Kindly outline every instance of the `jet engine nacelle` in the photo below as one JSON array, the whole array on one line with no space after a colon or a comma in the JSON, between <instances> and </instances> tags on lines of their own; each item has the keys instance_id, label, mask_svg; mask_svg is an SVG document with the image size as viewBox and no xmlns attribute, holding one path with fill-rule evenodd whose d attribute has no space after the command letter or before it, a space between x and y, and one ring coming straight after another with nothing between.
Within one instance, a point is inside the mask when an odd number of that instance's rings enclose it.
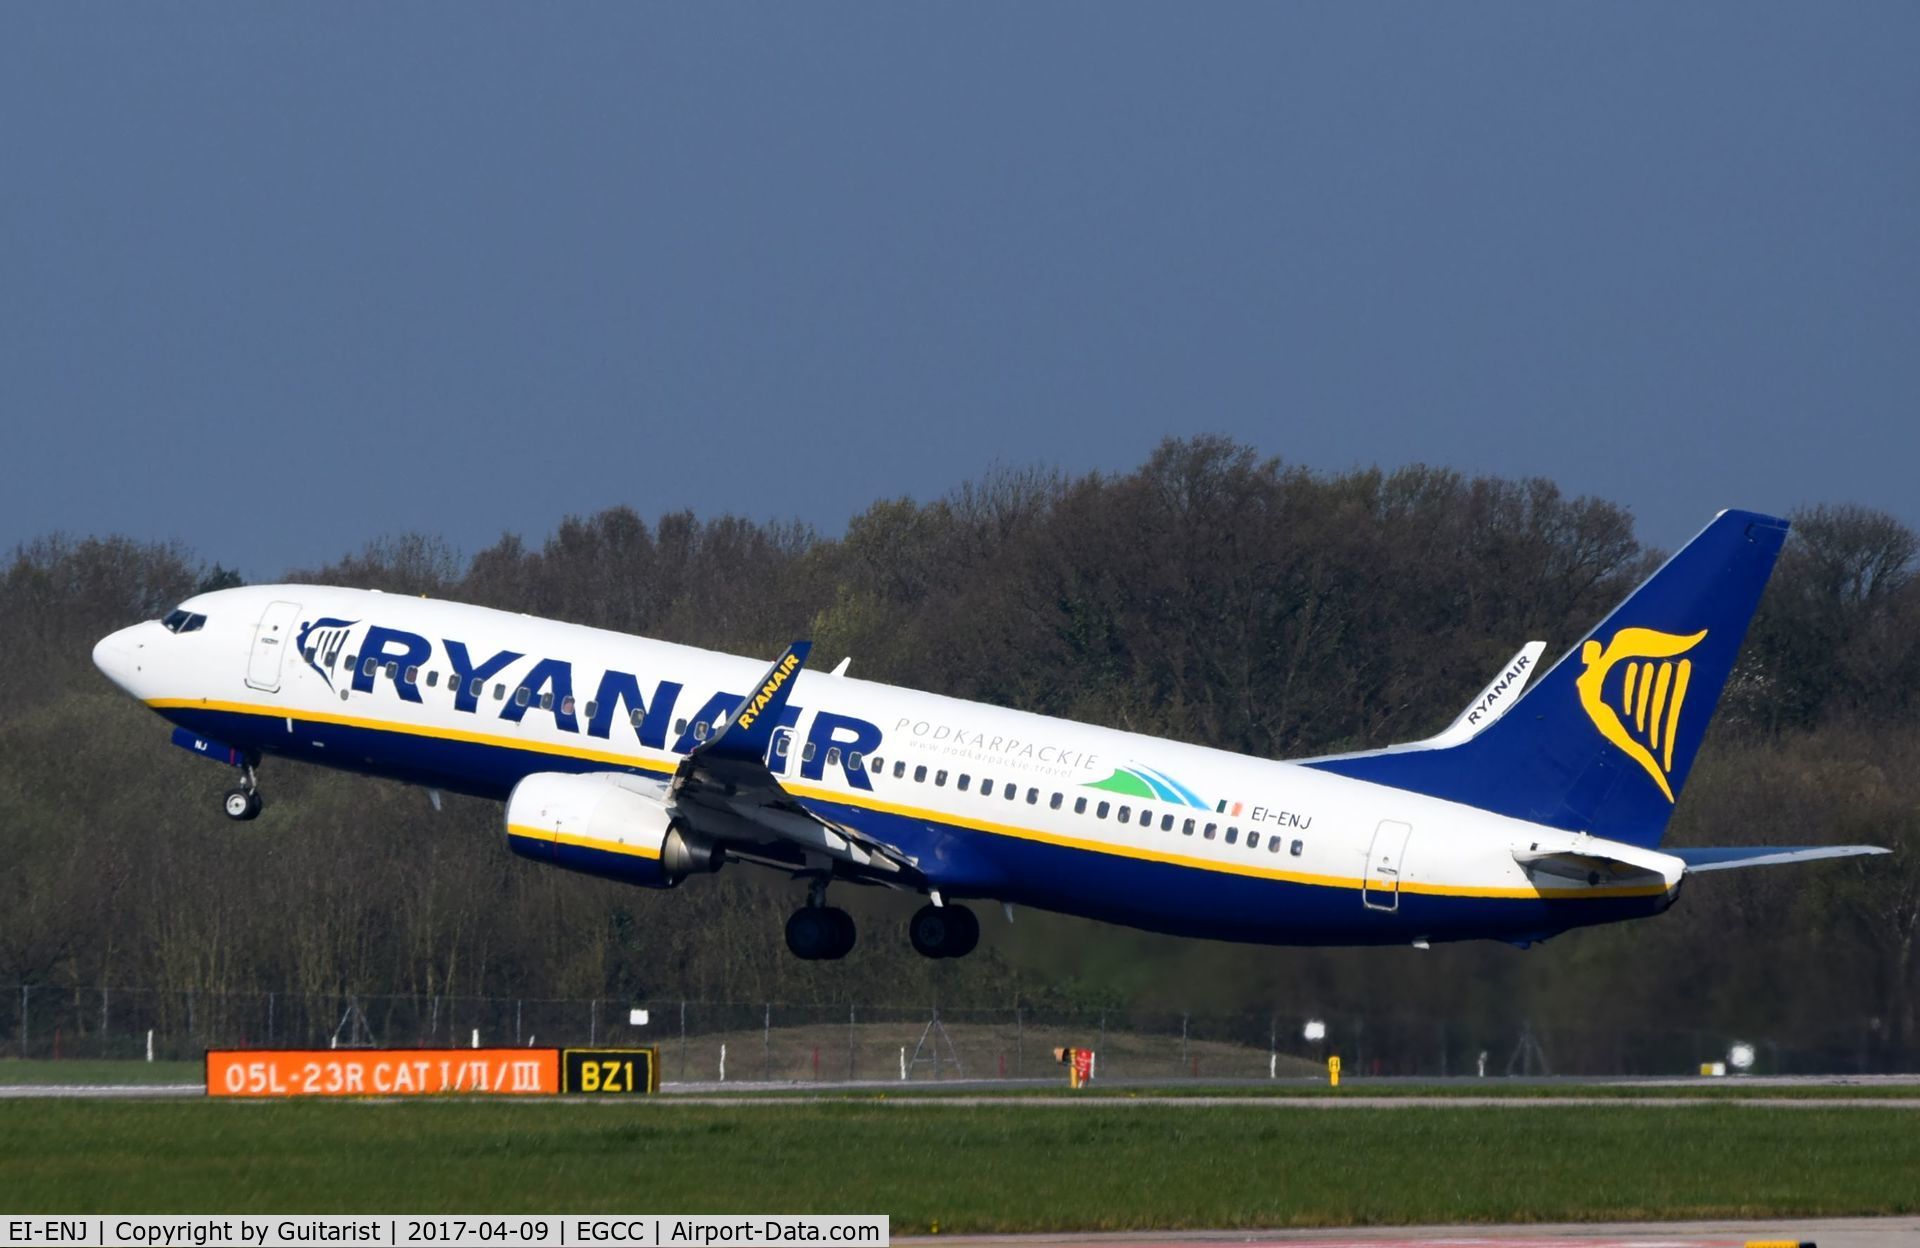
<instances>
[{"instance_id":1,"label":"jet engine nacelle","mask_svg":"<svg viewBox=\"0 0 1920 1248\"><path fill-rule=\"evenodd\" d=\"M505 819L508 845L518 855L563 868L650 887L671 888L691 872L717 870L722 856L709 841L690 835L668 806L666 783L624 773L544 773L529 774L516 785L507 802Z\"/></svg>"}]
</instances>

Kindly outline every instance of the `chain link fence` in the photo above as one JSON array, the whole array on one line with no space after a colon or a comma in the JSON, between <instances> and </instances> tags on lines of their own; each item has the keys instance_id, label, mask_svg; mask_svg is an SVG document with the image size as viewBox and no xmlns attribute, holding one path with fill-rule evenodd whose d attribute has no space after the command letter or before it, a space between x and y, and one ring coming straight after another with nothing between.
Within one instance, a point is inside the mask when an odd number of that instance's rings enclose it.
<instances>
[{"instance_id":1,"label":"chain link fence","mask_svg":"<svg viewBox=\"0 0 1920 1248\"><path fill-rule=\"evenodd\" d=\"M1830 1023L1793 1043L1694 1029L1647 1030L1483 1025L1385 1014L1323 1017L1324 1039L1309 1040L1304 1013L1209 1014L1145 1010L945 1009L911 1006L384 995L195 992L120 988L17 987L0 991L0 1057L195 1060L208 1048L654 1045L661 1050L663 1078L676 1082L833 1082L1058 1077L1054 1049L1092 1046L1103 1078L1233 1080L1318 1076L1329 1054L1341 1055L1346 1073L1363 1076L1650 1075L1696 1073L1702 1063L1725 1061L1735 1042L1753 1046L1755 1073L1865 1073L1879 1069L1876 1020Z\"/></svg>"}]
</instances>

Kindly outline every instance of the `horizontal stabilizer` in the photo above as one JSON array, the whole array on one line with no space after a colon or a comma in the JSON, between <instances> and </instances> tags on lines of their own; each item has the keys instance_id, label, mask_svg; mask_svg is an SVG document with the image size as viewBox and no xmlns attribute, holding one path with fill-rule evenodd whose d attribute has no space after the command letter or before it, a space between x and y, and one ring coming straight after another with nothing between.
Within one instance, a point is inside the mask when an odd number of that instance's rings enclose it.
<instances>
[{"instance_id":1,"label":"horizontal stabilizer","mask_svg":"<svg viewBox=\"0 0 1920 1248\"><path fill-rule=\"evenodd\" d=\"M1684 861L1690 873L1858 856L1887 854L1892 851L1883 847L1853 845L1843 846L1724 848L1720 847L1671 848L1664 851Z\"/></svg>"},{"instance_id":2,"label":"horizontal stabilizer","mask_svg":"<svg viewBox=\"0 0 1920 1248\"><path fill-rule=\"evenodd\" d=\"M1676 885L1686 872L1682 864L1666 852L1590 836L1576 835L1561 841L1538 840L1524 849L1514 848L1512 858L1531 876L1552 876L1591 884L1608 883L1637 883L1657 881L1667 888Z\"/></svg>"}]
</instances>

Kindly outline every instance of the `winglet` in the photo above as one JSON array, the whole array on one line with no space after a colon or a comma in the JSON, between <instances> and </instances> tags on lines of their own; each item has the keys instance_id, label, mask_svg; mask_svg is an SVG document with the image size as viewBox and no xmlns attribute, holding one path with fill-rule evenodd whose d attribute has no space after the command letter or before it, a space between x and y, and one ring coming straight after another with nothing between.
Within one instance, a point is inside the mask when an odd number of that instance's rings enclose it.
<instances>
[{"instance_id":1,"label":"winglet","mask_svg":"<svg viewBox=\"0 0 1920 1248\"><path fill-rule=\"evenodd\" d=\"M1452 746L1470 739L1499 719L1515 703L1534 671L1546 643L1535 639L1527 643L1459 715L1447 729L1419 744L1431 748Z\"/></svg>"},{"instance_id":2,"label":"winglet","mask_svg":"<svg viewBox=\"0 0 1920 1248\"><path fill-rule=\"evenodd\" d=\"M688 757L701 756L759 762L764 760L786 704L811 648L810 641L797 640L773 663L749 695L729 713L725 725L709 739L694 748Z\"/></svg>"}]
</instances>

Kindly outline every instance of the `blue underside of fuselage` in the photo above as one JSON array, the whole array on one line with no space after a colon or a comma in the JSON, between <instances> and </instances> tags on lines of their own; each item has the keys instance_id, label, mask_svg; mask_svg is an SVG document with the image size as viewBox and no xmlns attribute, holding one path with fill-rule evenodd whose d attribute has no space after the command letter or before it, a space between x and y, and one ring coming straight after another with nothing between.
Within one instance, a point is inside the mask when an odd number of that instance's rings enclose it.
<instances>
[{"instance_id":1,"label":"blue underside of fuselage","mask_svg":"<svg viewBox=\"0 0 1920 1248\"><path fill-rule=\"evenodd\" d=\"M1570 928L1648 916L1668 908L1671 896L1564 899L1455 896L1404 892L1393 912L1365 907L1359 889L1248 876L1055 844L837 802L806 799L818 813L904 851L946 896L987 898L1171 934L1276 945L1362 945L1488 938L1516 942L1537 941ZM590 772L616 769L603 761L383 729L294 719L292 732L282 716L171 706L161 713L173 723L236 747L501 801L523 776L536 772ZM556 865L615 878L633 878L641 863L588 850L553 859ZM658 775L659 771L635 766L625 770Z\"/></svg>"}]
</instances>

